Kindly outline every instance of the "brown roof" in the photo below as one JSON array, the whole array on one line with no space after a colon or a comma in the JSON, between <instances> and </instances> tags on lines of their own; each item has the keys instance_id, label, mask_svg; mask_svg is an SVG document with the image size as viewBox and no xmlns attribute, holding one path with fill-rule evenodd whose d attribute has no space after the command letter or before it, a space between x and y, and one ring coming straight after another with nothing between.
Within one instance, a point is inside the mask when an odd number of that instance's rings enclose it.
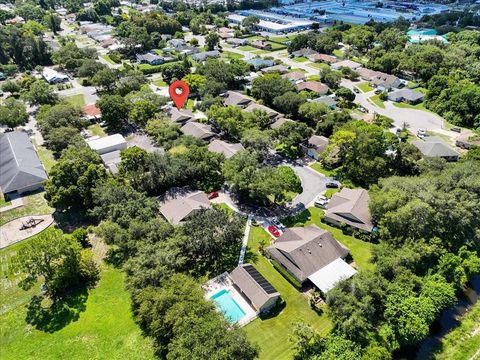
<instances>
[{"instance_id":1,"label":"brown roof","mask_svg":"<svg viewBox=\"0 0 480 360\"><path fill-rule=\"evenodd\" d=\"M184 124L188 121L192 120L194 118L194 114L190 110L184 109L178 110L177 108L171 107L173 108L169 108L166 112L168 116L169 116L171 121L180 124Z\"/></svg>"},{"instance_id":2,"label":"brown roof","mask_svg":"<svg viewBox=\"0 0 480 360\"><path fill-rule=\"evenodd\" d=\"M308 57L310 61L317 62L334 63L338 61L339 60L335 57L330 55L325 54L321 54L317 53L318 54L313 54Z\"/></svg>"},{"instance_id":3,"label":"brown roof","mask_svg":"<svg viewBox=\"0 0 480 360\"><path fill-rule=\"evenodd\" d=\"M189 135L200 139L208 141L209 140L215 136L210 125L192 121L187 123L179 129L186 135Z\"/></svg>"},{"instance_id":4,"label":"brown roof","mask_svg":"<svg viewBox=\"0 0 480 360\"><path fill-rule=\"evenodd\" d=\"M331 199L328 205L324 216L325 220L332 220L338 223L344 223L350 226L370 232L374 228L371 222L371 218L368 205L369 199L368 191L364 189L352 189L344 188L339 192L334 194Z\"/></svg>"},{"instance_id":5,"label":"brown roof","mask_svg":"<svg viewBox=\"0 0 480 360\"><path fill-rule=\"evenodd\" d=\"M254 110L260 110L264 111L272 118L274 118L280 114L276 111L266 106L253 102L251 102L245 109L245 111L250 112Z\"/></svg>"},{"instance_id":6,"label":"brown roof","mask_svg":"<svg viewBox=\"0 0 480 360\"><path fill-rule=\"evenodd\" d=\"M229 274L234 283L249 300L258 311L272 298L278 298L280 295L276 289L249 263L240 265Z\"/></svg>"},{"instance_id":7,"label":"brown roof","mask_svg":"<svg viewBox=\"0 0 480 360\"><path fill-rule=\"evenodd\" d=\"M299 91L306 90L308 90L316 92L319 94L324 94L328 93L329 89L327 85L322 83L318 81L307 81L296 85Z\"/></svg>"},{"instance_id":8,"label":"brown roof","mask_svg":"<svg viewBox=\"0 0 480 360\"><path fill-rule=\"evenodd\" d=\"M274 121L270 126L270 128L275 129L279 128L285 123L291 121L289 122L293 122L293 120L284 118L285 117L280 117Z\"/></svg>"},{"instance_id":9,"label":"brown roof","mask_svg":"<svg viewBox=\"0 0 480 360\"><path fill-rule=\"evenodd\" d=\"M233 143L228 143L224 141L216 139L209 144L208 149L209 151L217 153L220 153L224 155L226 159L230 158L234 155L239 151L244 150L244 147L239 143L231 144Z\"/></svg>"},{"instance_id":10,"label":"brown roof","mask_svg":"<svg viewBox=\"0 0 480 360\"><path fill-rule=\"evenodd\" d=\"M321 229L317 226L313 224L305 227L295 227L287 229L267 250L271 257L282 264L300 283L303 283L309 276L338 258L344 258L350 251L337 241L328 231Z\"/></svg>"},{"instance_id":11,"label":"brown roof","mask_svg":"<svg viewBox=\"0 0 480 360\"><path fill-rule=\"evenodd\" d=\"M224 95L224 103L227 107L228 106L230 105L243 107L248 105L248 104L252 102L253 101L244 95L238 92L232 91L227 91Z\"/></svg>"},{"instance_id":12,"label":"brown roof","mask_svg":"<svg viewBox=\"0 0 480 360\"><path fill-rule=\"evenodd\" d=\"M171 223L177 225L181 223L186 218L198 210L211 208L211 205L205 193L201 191L196 191L194 192L190 192L186 194L180 194L172 197L161 202L160 209L161 214Z\"/></svg>"},{"instance_id":13,"label":"brown roof","mask_svg":"<svg viewBox=\"0 0 480 360\"><path fill-rule=\"evenodd\" d=\"M282 76L284 77L290 79L288 80L293 80L295 81L300 80L304 80L305 78L305 73L304 73L300 71L295 71L288 73Z\"/></svg>"},{"instance_id":14,"label":"brown roof","mask_svg":"<svg viewBox=\"0 0 480 360\"><path fill-rule=\"evenodd\" d=\"M86 105L82 108L82 112L87 116L92 117L101 117L101 110L94 104L88 104L90 105Z\"/></svg>"},{"instance_id":15,"label":"brown roof","mask_svg":"<svg viewBox=\"0 0 480 360\"><path fill-rule=\"evenodd\" d=\"M313 148L319 153L324 151L329 143L329 139L323 136L313 135L309 138L308 143L308 145Z\"/></svg>"},{"instance_id":16,"label":"brown roof","mask_svg":"<svg viewBox=\"0 0 480 360\"><path fill-rule=\"evenodd\" d=\"M261 72L265 73L278 72L282 74L288 72L288 68L283 65L273 65L275 66L268 67L261 69Z\"/></svg>"}]
</instances>

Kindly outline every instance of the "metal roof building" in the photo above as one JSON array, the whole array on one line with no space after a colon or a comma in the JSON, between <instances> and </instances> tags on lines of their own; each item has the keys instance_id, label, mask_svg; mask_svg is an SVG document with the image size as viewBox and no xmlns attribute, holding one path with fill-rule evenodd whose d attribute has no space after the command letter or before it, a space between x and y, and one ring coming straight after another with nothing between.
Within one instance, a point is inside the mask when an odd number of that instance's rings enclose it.
<instances>
[{"instance_id":1,"label":"metal roof building","mask_svg":"<svg viewBox=\"0 0 480 360\"><path fill-rule=\"evenodd\" d=\"M0 135L0 188L4 194L14 192L20 193L37 190L42 187L44 182L49 179L27 134L23 132L16 131Z\"/></svg>"}]
</instances>

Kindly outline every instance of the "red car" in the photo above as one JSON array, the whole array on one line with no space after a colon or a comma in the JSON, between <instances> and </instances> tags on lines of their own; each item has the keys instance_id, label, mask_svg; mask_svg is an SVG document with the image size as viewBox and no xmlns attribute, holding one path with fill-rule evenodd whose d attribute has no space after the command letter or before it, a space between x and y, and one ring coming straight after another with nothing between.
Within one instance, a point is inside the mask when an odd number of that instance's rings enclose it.
<instances>
[{"instance_id":1,"label":"red car","mask_svg":"<svg viewBox=\"0 0 480 360\"><path fill-rule=\"evenodd\" d=\"M273 236L277 238L278 237L280 236L280 232L275 226L271 225L267 227L267 229Z\"/></svg>"},{"instance_id":2,"label":"red car","mask_svg":"<svg viewBox=\"0 0 480 360\"><path fill-rule=\"evenodd\" d=\"M211 200L218 197L219 196L219 192L218 191L214 191L210 193L209 193L207 197L210 201Z\"/></svg>"}]
</instances>

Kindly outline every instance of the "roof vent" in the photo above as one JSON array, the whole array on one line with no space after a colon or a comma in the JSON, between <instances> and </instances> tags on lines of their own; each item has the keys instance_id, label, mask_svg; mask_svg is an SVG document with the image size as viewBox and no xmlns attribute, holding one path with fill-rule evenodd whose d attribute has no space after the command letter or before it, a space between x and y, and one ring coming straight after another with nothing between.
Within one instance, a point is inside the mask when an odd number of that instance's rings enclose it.
<instances>
[{"instance_id":1,"label":"roof vent","mask_svg":"<svg viewBox=\"0 0 480 360\"><path fill-rule=\"evenodd\" d=\"M318 245L321 247L323 247L323 244L319 242Z\"/></svg>"},{"instance_id":2,"label":"roof vent","mask_svg":"<svg viewBox=\"0 0 480 360\"><path fill-rule=\"evenodd\" d=\"M307 252L310 254L311 254L311 250L307 248Z\"/></svg>"}]
</instances>

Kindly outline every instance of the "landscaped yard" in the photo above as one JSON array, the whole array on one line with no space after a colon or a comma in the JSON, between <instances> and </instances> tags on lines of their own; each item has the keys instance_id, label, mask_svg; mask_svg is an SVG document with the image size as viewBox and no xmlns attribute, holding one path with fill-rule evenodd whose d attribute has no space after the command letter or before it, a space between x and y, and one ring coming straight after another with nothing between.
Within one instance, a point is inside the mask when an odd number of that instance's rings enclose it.
<instances>
[{"instance_id":1,"label":"landscaped yard","mask_svg":"<svg viewBox=\"0 0 480 360\"><path fill-rule=\"evenodd\" d=\"M279 292L286 305L278 315L261 319L257 319L244 328L249 339L260 346L260 359L265 360L269 359L273 360L292 359L294 351L290 339L293 330L293 326L296 322L303 321L311 325L319 332L323 334L329 331L331 324L325 313L320 316L310 308L307 298L303 295L279 273L267 259L258 252L258 245L263 239L268 243L270 237L262 227L252 227L250 233L248 243L247 261L253 263L256 268Z\"/></svg>"},{"instance_id":2,"label":"landscaped yard","mask_svg":"<svg viewBox=\"0 0 480 360\"><path fill-rule=\"evenodd\" d=\"M0 193L0 207L2 207L10 205L11 203L10 201L6 201L3 195L3 193Z\"/></svg>"},{"instance_id":3,"label":"landscaped yard","mask_svg":"<svg viewBox=\"0 0 480 360\"><path fill-rule=\"evenodd\" d=\"M312 223L330 232L334 237L336 239L344 245L349 248L351 254L355 262L360 269L370 269L375 266L370 262L371 256L371 251L374 245L374 244L360 240L348 235L343 234L342 230L324 223L320 221L324 215L324 211L318 208L313 207L306 210L302 213L292 218L288 218L281 221L287 226L298 226L299 224L308 225Z\"/></svg>"},{"instance_id":4,"label":"landscaped yard","mask_svg":"<svg viewBox=\"0 0 480 360\"><path fill-rule=\"evenodd\" d=\"M383 109L385 108L385 106L383 102L380 98L379 95L375 95L369 98L369 100L376 106Z\"/></svg>"},{"instance_id":5,"label":"landscaped yard","mask_svg":"<svg viewBox=\"0 0 480 360\"><path fill-rule=\"evenodd\" d=\"M222 58L233 59L242 59L245 57L241 54L240 54L228 51L223 51L221 55Z\"/></svg>"},{"instance_id":6,"label":"landscaped yard","mask_svg":"<svg viewBox=\"0 0 480 360\"><path fill-rule=\"evenodd\" d=\"M53 209L49 207L44 197L44 192L40 191L23 196L23 201L24 205L20 207L16 208L0 214L0 226L16 218L31 215L42 215L49 214L53 213Z\"/></svg>"},{"instance_id":7,"label":"landscaped yard","mask_svg":"<svg viewBox=\"0 0 480 360\"><path fill-rule=\"evenodd\" d=\"M38 145L34 139L33 142L39 158L45 169L47 173L49 173L52 167L56 164L56 160L54 158L52 151L48 149L43 146Z\"/></svg>"},{"instance_id":8,"label":"landscaped yard","mask_svg":"<svg viewBox=\"0 0 480 360\"><path fill-rule=\"evenodd\" d=\"M246 51L253 51L257 50L257 49L251 46L247 45L243 46L238 47L239 50Z\"/></svg>"},{"instance_id":9,"label":"landscaped yard","mask_svg":"<svg viewBox=\"0 0 480 360\"><path fill-rule=\"evenodd\" d=\"M108 135L106 133L103 129L99 124L93 124L89 126L88 129L93 136L95 136L104 137Z\"/></svg>"},{"instance_id":10,"label":"landscaped yard","mask_svg":"<svg viewBox=\"0 0 480 360\"><path fill-rule=\"evenodd\" d=\"M14 359L142 359L154 359L153 350L149 340L142 337L140 330L133 320L131 312L129 295L124 288L124 274L119 270L105 266L102 272L100 281L96 288L87 293L80 294L63 314L70 313L73 319L68 319L63 316L55 317L51 322L56 321L61 329L51 332L40 331L26 323L27 310L25 306L29 299L31 294L23 293L20 300L13 296L8 302L16 305L0 314L0 346L3 360ZM16 290L12 295L23 290Z\"/></svg>"},{"instance_id":11,"label":"landscaped yard","mask_svg":"<svg viewBox=\"0 0 480 360\"><path fill-rule=\"evenodd\" d=\"M168 84L162 79L156 79L158 80L154 80L153 83L155 86L162 87L168 86Z\"/></svg>"},{"instance_id":12,"label":"landscaped yard","mask_svg":"<svg viewBox=\"0 0 480 360\"><path fill-rule=\"evenodd\" d=\"M320 70L324 69L328 69L331 67L327 64L323 63L318 63L318 62L316 63L311 63L307 65L309 66Z\"/></svg>"},{"instance_id":13,"label":"landscaped yard","mask_svg":"<svg viewBox=\"0 0 480 360\"><path fill-rule=\"evenodd\" d=\"M369 92L374 90L372 86L369 83L365 82L357 85L357 88L361 90L364 93Z\"/></svg>"},{"instance_id":14,"label":"landscaped yard","mask_svg":"<svg viewBox=\"0 0 480 360\"><path fill-rule=\"evenodd\" d=\"M291 41L297 36L295 35L289 35L285 36L278 36L270 37L269 39L276 42L284 43L290 41Z\"/></svg>"},{"instance_id":15,"label":"landscaped yard","mask_svg":"<svg viewBox=\"0 0 480 360\"><path fill-rule=\"evenodd\" d=\"M333 55L339 58L342 58L344 54L344 52L338 49L334 49L336 50L333 50Z\"/></svg>"},{"instance_id":16,"label":"landscaped yard","mask_svg":"<svg viewBox=\"0 0 480 360\"><path fill-rule=\"evenodd\" d=\"M272 46L272 51L276 51L279 50L287 48L285 47L287 46L274 42L268 41L266 42Z\"/></svg>"},{"instance_id":17,"label":"landscaped yard","mask_svg":"<svg viewBox=\"0 0 480 360\"><path fill-rule=\"evenodd\" d=\"M80 108L84 106L85 104L85 99L83 94L78 94L70 96L69 96L65 98L66 101L72 105Z\"/></svg>"},{"instance_id":18,"label":"landscaped yard","mask_svg":"<svg viewBox=\"0 0 480 360\"><path fill-rule=\"evenodd\" d=\"M101 56L104 60L111 64L115 64L115 62L108 56L110 55L105 55Z\"/></svg>"},{"instance_id":19,"label":"landscaped yard","mask_svg":"<svg viewBox=\"0 0 480 360\"><path fill-rule=\"evenodd\" d=\"M424 103L422 102L414 105L402 102L401 103L393 102L393 105L399 108L408 108L415 109L423 111L431 112L429 109L425 108Z\"/></svg>"},{"instance_id":20,"label":"landscaped yard","mask_svg":"<svg viewBox=\"0 0 480 360\"><path fill-rule=\"evenodd\" d=\"M308 60L307 58L303 57L296 57L292 59L294 61L300 63L307 62Z\"/></svg>"},{"instance_id":21,"label":"landscaped yard","mask_svg":"<svg viewBox=\"0 0 480 360\"><path fill-rule=\"evenodd\" d=\"M328 177L334 177L336 174L335 170L329 170L324 168L319 162L316 162L312 164L311 163L310 167L320 173Z\"/></svg>"}]
</instances>

